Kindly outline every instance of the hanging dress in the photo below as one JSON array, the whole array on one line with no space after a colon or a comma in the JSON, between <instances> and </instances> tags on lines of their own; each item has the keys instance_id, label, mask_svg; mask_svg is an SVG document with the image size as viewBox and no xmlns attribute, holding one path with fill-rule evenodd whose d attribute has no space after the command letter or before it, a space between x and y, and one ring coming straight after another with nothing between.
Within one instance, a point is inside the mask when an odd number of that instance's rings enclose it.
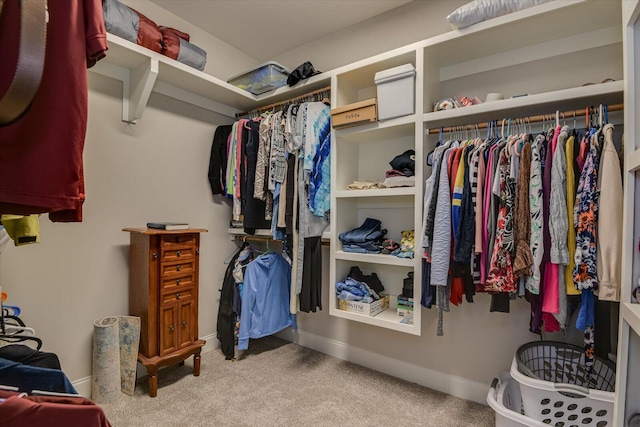
<instances>
[{"instance_id":1,"label":"hanging dress","mask_svg":"<svg viewBox=\"0 0 640 427\"><path fill-rule=\"evenodd\" d=\"M491 266L485 289L492 292L512 292L516 291L516 279L513 270L513 248L514 244L513 223L513 208L515 197L515 182L510 176L510 166L508 149L504 148L499 154L498 169L500 184L500 198L495 241L491 261Z\"/></svg>"}]
</instances>

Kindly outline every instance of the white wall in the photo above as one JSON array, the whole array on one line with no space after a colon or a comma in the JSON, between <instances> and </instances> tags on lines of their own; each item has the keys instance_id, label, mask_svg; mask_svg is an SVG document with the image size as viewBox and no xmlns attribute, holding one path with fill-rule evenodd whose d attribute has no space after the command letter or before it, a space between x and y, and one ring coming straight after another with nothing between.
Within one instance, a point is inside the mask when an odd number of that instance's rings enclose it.
<instances>
[{"instance_id":1,"label":"white wall","mask_svg":"<svg viewBox=\"0 0 640 427\"><path fill-rule=\"evenodd\" d=\"M9 296L7 303L20 306L23 310L23 318L44 341L43 350L55 352L60 358L63 369L69 378L74 381L91 375L93 320L109 315L128 314L128 252L129 234L120 230L125 227L142 227L150 220L172 220L185 221L195 227L210 230L201 236L201 255L199 333L203 337L215 333L219 289L224 272L223 261L236 247L225 235L231 212L226 203L212 197L207 178L210 149L215 126L229 120L154 93L143 118L135 126L121 122L121 86L119 82L90 72L89 118L84 158L87 201L84 205L84 222L71 224L51 223L46 216L41 216L41 243L22 247L7 246L2 256L0 283Z\"/></svg>"},{"instance_id":2,"label":"white wall","mask_svg":"<svg viewBox=\"0 0 640 427\"><path fill-rule=\"evenodd\" d=\"M400 7L369 19L361 23L319 39L276 57L273 60L293 69L306 61L311 61L315 68L320 71L327 71L374 55L446 32L451 31L451 27L446 20L446 16L468 0L415 0Z\"/></svg>"},{"instance_id":3,"label":"white wall","mask_svg":"<svg viewBox=\"0 0 640 427\"><path fill-rule=\"evenodd\" d=\"M121 86L118 82L90 72L89 117L85 154L85 175L87 190L83 224L52 224L44 215L41 220L41 243L20 248L8 247L3 254L0 266L0 284L9 295L9 302L23 307L23 318L43 338L45 350L57 353L68 376L74 381L91 375L91 344L94 320L109 315L128 314L128 234L120 230L124 227L143 226L148 220L179 220L210 230L202 236L199 321L201 337L214 334L218 307L218 294L225 268L223 261L236 248L226 235L231 208L223 201L212 199L207 180L209 151L215 127L228 119L156 94L152 95L143 117L136 126L121 123ZM517 345L537 338L528 332L529 309L523 300L514 302L511 314L489 313L489 296L480 295L473 306L465 303L445 314L445 337L436 337L436 309L424 311L421 338L328 316L328 260L325 248L323 312L299 315L300 337L307 333L322 340L345 343L352 353L378 354L418 370L451 374L475 383L488 384L493 376L507 369ZM327 70L450 29L443 17L466 0L418 1L390 13L309 44L275 60L291 67L310 59L319 70ZM210 52L206 72L223 78L255 65L250 58L192 28L173 15L163 15L150 2L129 0L128 4L151 16L160 24L176 26L191 33L195 41Z\"/></svg>"},{"instance_id":4,"label":"white wall","mask_svg":"<svg viewBox=\"0 0 640 427\"><path fill-rule=\"evenodd\" d=\"M194 26L183 19L147 0L120 0L124 3L146 16L160 26L166 26L175 28L190 34L190 42L205 50L208 54L204 72L219 78L225 81L229 78L257 67L261 62L199 28ZM215 2L212 2L212 8L215 8Z\"/></svg>"}]
</instances>

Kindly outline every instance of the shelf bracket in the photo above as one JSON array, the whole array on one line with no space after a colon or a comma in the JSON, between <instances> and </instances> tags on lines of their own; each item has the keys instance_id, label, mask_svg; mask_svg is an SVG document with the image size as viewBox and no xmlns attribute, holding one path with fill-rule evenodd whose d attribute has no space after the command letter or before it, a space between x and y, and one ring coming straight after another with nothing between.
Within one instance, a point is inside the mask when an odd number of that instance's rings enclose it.
<instances>
[{"instance_id":1,"label":"shelf bracket","mask_svg":"<svg viewBox=\"0 0 640 427\"><path fill-rule=\"evenodd\" d=\"M153 58L149 59L130 71L129 76L123 83L123 100L122 121L129 123L134 124L140 119L147 104L158 74L158 61Z\"/></svg>"}]
</instances>

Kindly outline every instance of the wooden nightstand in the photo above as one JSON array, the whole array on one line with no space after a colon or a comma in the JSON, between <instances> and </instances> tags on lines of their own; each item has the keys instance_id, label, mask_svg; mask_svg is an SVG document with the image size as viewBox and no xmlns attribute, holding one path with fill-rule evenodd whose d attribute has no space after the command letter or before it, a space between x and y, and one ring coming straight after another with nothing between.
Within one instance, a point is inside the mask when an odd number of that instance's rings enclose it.
<instances>
[{"instance_id":1,"label":"wooden nightstand","mask_svg":"<svg viewBox=\"0 0 640 427\"><path fill-rule=\"evenodd\" d=\"M194 229L170 231L142 228L126 228L122 231L130 232L129 279L129 314L141 318L141 334L138 361L144 365L148 373L149 395L154 398L157 394L157 374L158 368L184 362L189 356L194 355L194 376L200 376L200 353L205 341L198 339L198 298L199 252L200 233L208 231L203 229Z\"/></svg>"}]
</instances>

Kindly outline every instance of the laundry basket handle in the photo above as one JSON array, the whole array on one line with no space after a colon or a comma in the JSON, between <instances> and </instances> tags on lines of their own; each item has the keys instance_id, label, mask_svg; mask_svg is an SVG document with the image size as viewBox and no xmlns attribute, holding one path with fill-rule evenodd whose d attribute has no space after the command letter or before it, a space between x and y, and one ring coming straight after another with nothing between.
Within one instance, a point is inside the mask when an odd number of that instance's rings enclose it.
<instances>
[{"instance_id":1,"label":"laundry basket handle","mask_svg":"<svg viewBox=\"0 0 640 427\"><path fill-rule=\"evenodd\" d=\"M560 392L576 394L582 397L588 397L590 394L589 389L576 385L572 384L558 383L554 383L554 387L556 391Z\"/></svg>"}]
</instances>

